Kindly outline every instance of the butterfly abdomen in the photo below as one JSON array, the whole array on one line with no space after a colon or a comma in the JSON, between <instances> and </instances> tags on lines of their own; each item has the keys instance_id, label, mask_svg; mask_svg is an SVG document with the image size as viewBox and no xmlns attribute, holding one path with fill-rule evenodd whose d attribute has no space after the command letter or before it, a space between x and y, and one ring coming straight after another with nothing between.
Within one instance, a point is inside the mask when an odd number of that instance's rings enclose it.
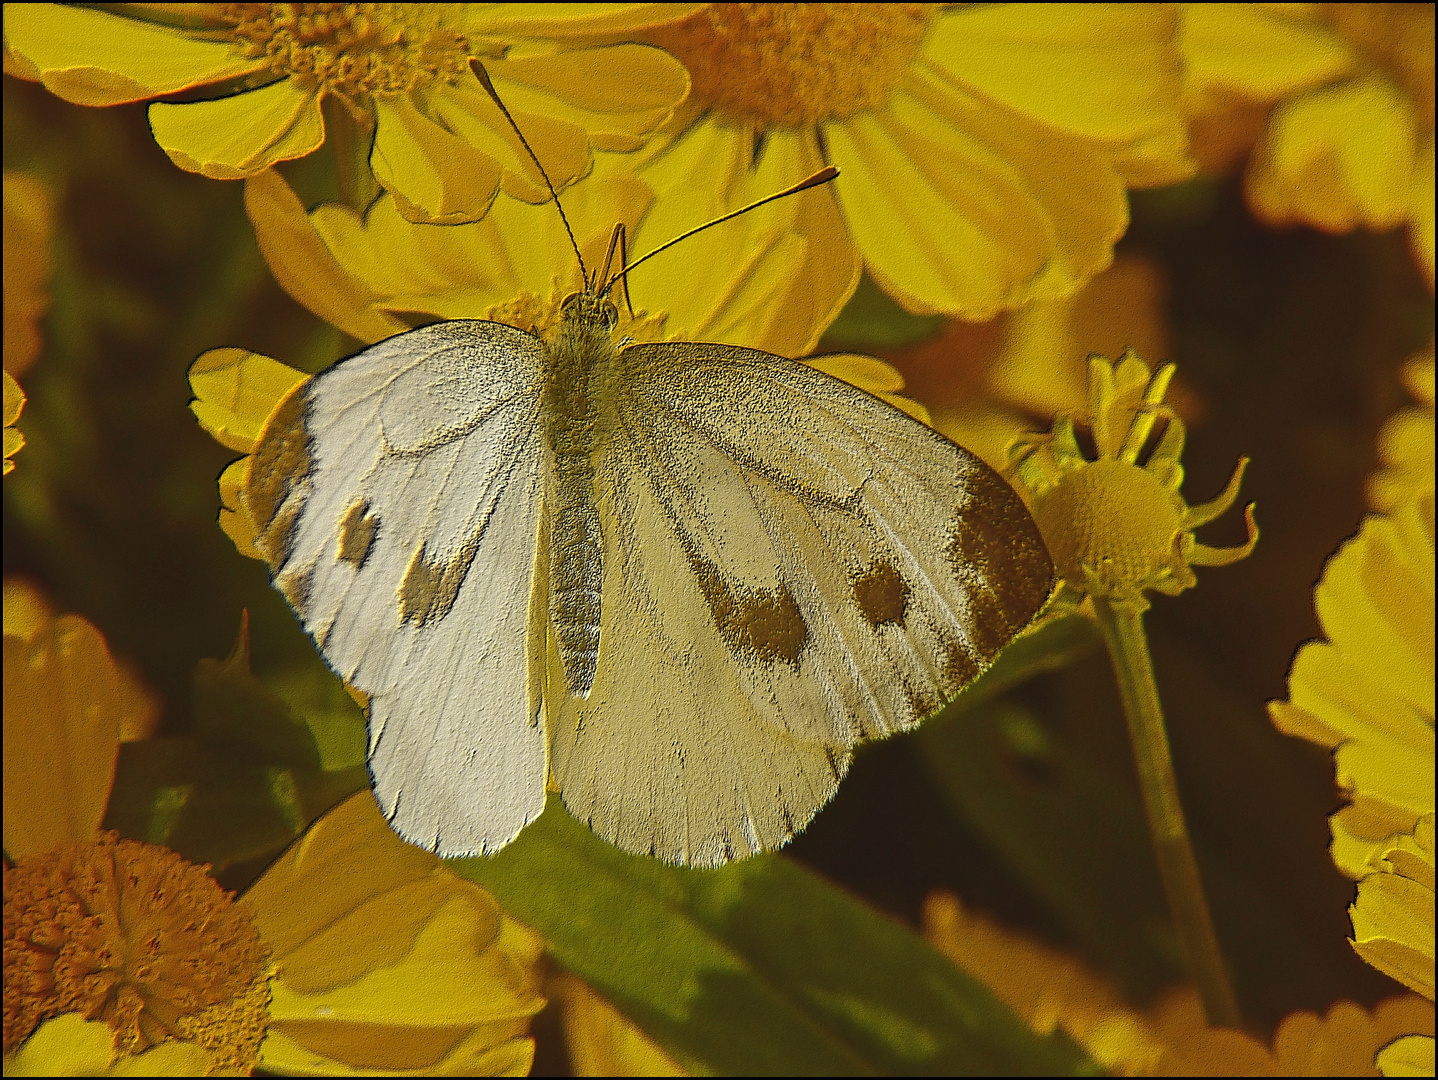
<instances>
[{"instance_id":1,"label":"butterfly abdomen","mask_svg":"<svg viewBox=\"0 0 1438 1080\"><path fill-rule=\"evenodd\" d=\"M554 339L547 343L548 367L545 392L545 421L554 467L549 490L549 556L550 618L571 696L586 698L595 680L600 640L603 557L602 535L595 497L593 456L597 440L598 392L609 373L614 352L606 326L587 319L566 317Z\"/></svg>"}]
</instances>

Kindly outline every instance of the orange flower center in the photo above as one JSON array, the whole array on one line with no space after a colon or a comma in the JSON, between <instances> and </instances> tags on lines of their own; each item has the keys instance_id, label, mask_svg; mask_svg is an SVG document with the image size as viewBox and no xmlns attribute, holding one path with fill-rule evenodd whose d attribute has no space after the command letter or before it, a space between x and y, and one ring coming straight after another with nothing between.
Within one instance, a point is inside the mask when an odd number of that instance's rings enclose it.
<instances>
[{"instance_id":1,"label":"orange flower center","mask_svg":"<svg viewBox=\"0 0 1438 1080\"><path fill-rule=\"evenodd\" d=\"M173 1036L197 1042L223 1066L247 1074L254 1067L267 1021L267 949L250 921L206 871L169 850L103 832L90 844L72 842L4 870L4 1048L7 1054L47 1018L74 1011L91 1020L102 1019L115 1030L117 1049L134 1054Z\"/></svg>"},{"instance_id":2,"label":"orange flower center","mask_svg":"<svg viewBox=\"0 0 1438 1080\"><path fill-rule=\"evenodd\" d=\"M1079 589L1086 586L1085 568L1107 587L1115 588L1130 585L1143 589L1170 575L1176 560L1175 543L1186 526L1182 504L1151 472L1126 462L1101 459L1064 474L1054 487L1035 501L1033 514L1061 576Z\"/></svg>"},{"instance_id":3,"label":"orange flower center","mask_svg":"<svg viewBox=\"0 0 1438 1080\"><path fill-rule=\"evenodd\" d=\"M295 79L300 86L337 95L354 111L369 95L408 92L440 80L451 83L468 69L469 43L464 35L446 28L438 5L400 4L246 4L224 4L220 18L231 27L230 34L248 57L267 56L274 75Z\"/></svg>"},{"instance_id":4,"label":"orange flower center","mask_svg":"<svg viewBox=\"0 0 1438 1080\"><path fill-rule=\"evenodd\" d=\"M689 69L693 101L723 117L761 128L793 128L876 108L885 103L916 55L930 19L929 5L915 4L712 4L682 21L650 32L650 40L672 52Z\"/></svg>"}]
</instances>

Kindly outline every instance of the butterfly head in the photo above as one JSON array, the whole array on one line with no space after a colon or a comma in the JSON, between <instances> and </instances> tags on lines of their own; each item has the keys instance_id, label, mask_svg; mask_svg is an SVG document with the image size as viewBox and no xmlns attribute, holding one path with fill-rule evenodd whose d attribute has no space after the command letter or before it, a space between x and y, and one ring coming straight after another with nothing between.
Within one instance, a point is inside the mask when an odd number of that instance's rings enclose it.
<instances>
[{"instance_id":1,"label":"butterfly head","mask_svg":"<svg viewBox=\"0 0 1438 1080\"><path fill-rule=\"evenodd\" d=\"M616 306L607 296L586 290L570 294L562 301L561 314L564 320L581 322L587 325L601 326L607 331L612 331L619 321L619 314Z\"/></svg>"}]
</instances>

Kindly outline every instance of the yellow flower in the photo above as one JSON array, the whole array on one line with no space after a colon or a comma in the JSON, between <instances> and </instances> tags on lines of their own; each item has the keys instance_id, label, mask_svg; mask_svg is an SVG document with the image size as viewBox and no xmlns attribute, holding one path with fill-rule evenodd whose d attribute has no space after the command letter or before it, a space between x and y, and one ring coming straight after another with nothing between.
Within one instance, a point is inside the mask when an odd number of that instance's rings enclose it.
<instances>
[{"instance_id":1,"label":"yellow flower","mask_svg":"<svg viewBox=\"0 0 1438 1080\"><path fill-rule=\"evenodd\" d=\"M1248 201L1258 215L1273 223L1302 223L1339 233L1361 226L1383 230L1407 223L1415 254L1432 287L1434 279L1434 10L1432 4L1183 4L1181 40L1189 84L1184 95L1192 113L1208 115L1233 102L1277 103L1247 169Z\"/></svg>"},{"instance_id":2,"label":"yellow flower","mask_svg":"<svg viewBox=\"0 0 1438 1080\"><path fill-rule=\"evenodd\" d=\"M1239 1031L1207 1026L1197 994L1190 986L1167 992L1150 1009L1139 1011L1124 1004L1112 986L1071 957L965 909L953 895L935 891L926 901L923 914L925 935L937 949L982 982L1041 1035L1061 1028L1102 1065L1120 1075L1371 1076L1376 1053L1397 1036L1434 1029L1433 1005L1412 994L1386 999L1369 1011L1349 1002L1336 1002L1323 1017L1307 1011L1291 1012L1279 1025L1269 1046Z\"/></svg>"},{"instance_id":3,"label":"yellow flower","mask_svg":"<svg viewBox=\"0 0 1438 1080\"><path fill-rule=\"evenodd\" d=\"M538 938L505 916L488 892L449 873L437 858L394 837L368 791L360 792L315 823L236 903L206 872L165 848L98 832L132 700L95 629L75 616L52 617L33 592L7 584L5 595L5 848L16 864L5 868L5 1071L70 1076L100 1072L188 1075L209 1071L352 1075L357 1072L523 1075L533 1058L528 1019L545 1004L537 989Z\"/></svg>"},{"instance_id":4,"label":"yellow flower","mask_svg":"<svg viewBox=\"0 0 1438 1080\"><path fill-rule=\"evenodd\" d=\"M3 411L4 432L3 437L3 474L8 476L15 466L12 459L25 444L25 437L15 426L25 403L26 398L19 385L7 369L3 372L4 384Z\"/></svg>"},{"instance_id":5,"label":"yellow flower","mask_svg":"<svg viewBox=\"0 0 1438 1080\"><path fill-rule=\"evenodd\" d=\"M1331 818L1334 861L1345 874L1358 879L1381 867L1394 834L1411 834L1421 818L1434 813L1434 511L1432 498L1400 504L1392 515L1367 517L1357 536L1343 545L1330 560L1315 593L1315 608L1328 640L1302 646L1289 671L1289 700L1269 704L1272 721L1282 730L1335 750L1336 781L1352 801Z\"/></svg>"},{"instance_id":6,"label":"yellow flower","mask_svg":"<svg viewBox=\"0 0 1438 1080\"><path fill-rule=\"evenodd\" d=\"M580 979L570 973L561 973L551 979L548 988L551 996L560 1005L572 1074L576 1076L683 1076L689 1074L644 1033Z\"/></svg>"},{"instance_id":7,"label":"yellow flower","mask_svg":"<svg viewBox=\"0 0 1438 1080\"><path fill-rule=\"evenodd\" d=\"M37 180L20 172L5 169L3 180L4 370L15 377L22 376L39 354L42 342L39 320L48 308L49 242L52 220L49 194Z\"/></svg>"},{"instance_id":8,"label":"yellow flower","mask_svg":"<svg viewBox=\"0 0 1438 1080\"><path fill-rule=\"evenodd\" d=\"M1391 511L1401 499L1432 498L1435 490L1435 376L1434 343L1430 338L1426 351L1410 359L1401 370L1401 376L1413 397L1419 400L1419 407L1403 409L1388 419L1378 435L1378 455L1382 468L1369 479L1367 490L1369 505L1379 511Z\"/></svg>"},{"instance_id":9,"label":"yellow flower","mask_svg":"<svg viewBox=\"0 0 1438 1080\"><path fill-rule=\"evenodd\" d=\"M621 4L606 10L527 10L511 5L323 4L121 5L117 11L37 3L6 8L5 34L14 69L78 105L106 105L151 100L149 118L156 140L178 166L222 180L252 176L276 163L308 155L325 141L327 127L348 124L357 143L367 147L372 174L413 221L459 222L481 218L500 187L516 197L543 201L548 191L473 68L482 64L557 186L562 186L590 170L590 147L631 152L667 117L688 88L682 68L659 50L630 42L556 51L546 45L552 32L598 31L622 40L631 18Z\"/></svg>"},{"instance_id":10,"label":"yellow flower","mask_svg":"<svg viewBox=\"0 0 1438 1080\"><path fill-rule=\"evenodd\" d=\"M553 208L502 200L482 222L439 230L410 224L384 195L362 216L336 204L323 204L308 214L278 172L268 172L246 183L246 204L261 250L280 284L310 310L360 340L371 343L436 318L542 319L557 318L556 301L583 284L561 217ZM623 324L620 333L640 339L719 341L794 356L810 351L854 287L848 270L837 277L826 269L825 254L793 236L795 218L803 218L820 193L808 191L759 209L677 245L692 272L651 273L649 263L635 271L628 284L634 309L650 311L657 322L643 333ZM652 191L609 159L562 196L565 210L590 273L601 269L614 226L623 223L630 238L653 201ZM722 254L707 262L701 240L721 233ZM762 170L755 183L769 183L770 173ZM761 194L783 190L777 183Z\"/></svg>"},{"instance_id":11,"label":"yellow flower","mask_svg":"<svg viewBox=\"0 0 1438 1080\"><path fill-rule=\"evenodd\" d=\"M654 24L639 35L670 50L689 70L693 92L660 139L644 150L639 172L659 197L636 238L636 250L647 250L705 219L755 198L754 174L763 170L769 190L780 190L830 163L843 171L837 183L804 204L792 241L821 251L832 276L853 280L860 261L880 285L913 312L947 312L978 321L1033 298L1067 296L1111 261L1113 244L1128 225L1125 186L1169 183L1191 172L1180 115L1173 12L1156 5L981 5L932 8L923 5L713 4L681 21ZM711 235L700 245L655 259L654 275L694 275L692 264L732 257L722 237Z\"/></svg>"},{"instance_id":12,"label":"yellow flower","mask_svg":"<svg viewBox=\"0 0 1438 1080\"><path fill-rule=\"evenodd\" d=\"M1214 548L1196 541L1192 531L1222 515L1235 501L1247 460L1241 459L1224 492L1211 502L1190 507L1178 492L1183 479L1181 456L1186 432L1182 421L1161 402L1175 368L1170 363L1150 376L1149 368L1129 350L1116 366L1099 356L1090 357L1089 416L1098 455L1094 462L1084 458L1076 440L1071 417L1060 417L1049 434L1023 437L1011 450L1014 471L1064 583L1072 591L1106 599L1133 611L1146 611L1148 589L1174 596L1197 583L1191 567L1228 565L1250 554L1258 537L1250 505L1245 512L1248 542L1237 548ZM1159 417L1167 417L1167 428L1143 466L1136 463Z\"/></svg>"}]
</instances>

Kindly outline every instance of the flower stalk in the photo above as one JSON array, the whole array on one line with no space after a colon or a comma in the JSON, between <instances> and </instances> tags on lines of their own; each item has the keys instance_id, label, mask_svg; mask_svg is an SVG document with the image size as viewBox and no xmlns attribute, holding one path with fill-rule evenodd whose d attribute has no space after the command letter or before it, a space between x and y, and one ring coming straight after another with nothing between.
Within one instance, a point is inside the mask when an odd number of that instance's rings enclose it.
<instances>
[{"instance_id":1,"label":"flower stalk","mask_svg":"<svg viewBox=\"0 0 1438 1080\"><path fill-rule=\"evenodd\" d=\"M1126 605L1095 596L1093 602L1095 617L1105 642L1122 700L1151 839L1170 913L1190 975L1196 982L1209 1024L1234 1029L1241 1027L1241 1018L1213 925L1180 802L1162 710L1140 612Z\"/></svg>"}]
</instances>

